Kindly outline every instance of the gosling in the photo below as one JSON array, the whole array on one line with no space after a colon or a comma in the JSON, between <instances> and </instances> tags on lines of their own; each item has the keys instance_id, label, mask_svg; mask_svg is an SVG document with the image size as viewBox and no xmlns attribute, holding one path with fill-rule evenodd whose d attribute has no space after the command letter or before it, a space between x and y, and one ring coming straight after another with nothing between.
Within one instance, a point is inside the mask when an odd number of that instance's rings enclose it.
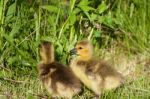
<instances>
[{"instance_id":1,"label":"gosling","mask_svg":"<svg viewBox=\"0 0 150 99\"><path fill-rule=\"evenodd\" d=\"M118 87L122 84L124 80L123 76L108 64L99 59L95 58L93 54L93 48L92 44L88 41L84 41L86 40L78 42L75 46L75 48L70 51L71 54L75 54L77 56L71 60L70 65L71 68L75 75L80 79L83 84L93 91L96 95L96 96L100 96L103 91L114 89Z\"/></svg>"},{"instance_id":2,"label":"gosling","mask_svg":"<svg viewBox=\"0 0 150 99\"><path fill-rule=\"evenodd\" d=\"M54 52L54 48L52 43L50 42L45 41L40 44L39 51L41 59L41 61L38 67L39 76L41 81L53 98L64 98L71 99L74 95L78 94L81 90L81 85L80 81L74 74L71 70L64 65L55 61Z\"/></svg>"}]
</instances>

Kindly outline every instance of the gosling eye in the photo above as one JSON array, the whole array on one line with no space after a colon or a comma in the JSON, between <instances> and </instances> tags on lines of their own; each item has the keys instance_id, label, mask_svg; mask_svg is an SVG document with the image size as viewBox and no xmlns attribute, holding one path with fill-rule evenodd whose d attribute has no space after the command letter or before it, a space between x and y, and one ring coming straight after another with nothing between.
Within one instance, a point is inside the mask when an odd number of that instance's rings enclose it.
<instances>
[{"instance_id":1,"label":"gosling eye","mask_svg":"<svg viewBox=\"0 0 150 99\"><path fill-rule=\"evenodd\" d=\"M80 49L84 49L81 47L77 48Z\"/></svg>"}]
</instances>

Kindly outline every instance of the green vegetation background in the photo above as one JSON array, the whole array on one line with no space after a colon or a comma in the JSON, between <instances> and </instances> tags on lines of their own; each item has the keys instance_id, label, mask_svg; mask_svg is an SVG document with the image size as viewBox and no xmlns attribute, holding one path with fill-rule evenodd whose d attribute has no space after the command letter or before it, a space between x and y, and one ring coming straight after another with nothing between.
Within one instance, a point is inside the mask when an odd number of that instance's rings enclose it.
<instances>
[{"instance_id":1,"label":"green vegetation background","mask_svg":"<svg viewBox=\"0 0 150 99\"><path fill-rule=\"evenodd\" d=\"M117 52L127 56L127 59L131 59L128 57L133 57L139 55L144 55L144 59L149 59L150 55L150 0L1 0L0 3L0 99L2 99L5 97L11 97L15 99L31 99L41 97L49 97L48 94L43 87L38 78L38 75L36 67L39 62L38 46L41 40L45 40L53 42L55 44L56 58L59 61L65 64L69 64L69 51L74 45L77 41L85 38L91 40L94 46L98 56L102 57L106 57L105 53L111 53L110 50L113 49ZM146 61L145 65L140 65L136 70L136 72L140 72L141 74L135 81L131 83L127 83L122 87L117 89L110 92L107 92L102 95L102 99L150 99L150 73L149 75L150 67L149 69L150 62ZM84 93L80 96L76 96L73 98L80 98L87 99L91 97L92 93L88 89L84 88ZM146 73L145 70L144 66L146 66ZM144 71L141 73L142 69Z\"/></svg>"}]
</instances>

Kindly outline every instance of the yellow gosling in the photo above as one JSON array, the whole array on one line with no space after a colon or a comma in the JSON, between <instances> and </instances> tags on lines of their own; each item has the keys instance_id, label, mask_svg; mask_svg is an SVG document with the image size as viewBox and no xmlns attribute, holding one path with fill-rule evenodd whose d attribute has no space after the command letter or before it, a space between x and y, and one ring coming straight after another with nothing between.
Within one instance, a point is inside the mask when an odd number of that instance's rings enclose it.
<instances>
[{"instance_id":1,"label":"yellow gosling","mask_svg":"<svg viewBox=\"0 0 150 99\"><path fill-rule=\"evenodd\" d=\"M76 56L75 58L71 60L70 66L75 75L80 79L82 83L94 92L95 94L100 96L103 91L108 90L114 89L118 87L122 84L124 80L122 75L109 65L101 60L100 60L95 57L94 56L93 52L93 48L92 44L88 41L79 41L75 46L75 48L70 51L72 53L70 54L75 54Z\"/></svg>"}]
</instances>

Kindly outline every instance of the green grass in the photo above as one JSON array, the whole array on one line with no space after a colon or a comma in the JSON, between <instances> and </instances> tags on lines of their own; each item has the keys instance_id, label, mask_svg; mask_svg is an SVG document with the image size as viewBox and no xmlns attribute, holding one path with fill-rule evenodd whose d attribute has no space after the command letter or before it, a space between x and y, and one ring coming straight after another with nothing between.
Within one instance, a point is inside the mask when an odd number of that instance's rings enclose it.
<instances>
[{"instance_id":1,"label":"green grass","mask_svg":"<svg viewBox=\"0 0 150 99\"><path fill-rule=\"evenodd\" d=\"M127 80L125 84L119 88L115 90L102 94L102 99L150 99L150 82L149 75L150 67L149 69L150 64L144 65L149 61L150 55L150 29L150 8L149 6L150 2L147 0L114 0L110 1L106 0L98 1L100 0L70 0L70 2L66 0L21 0L1 0L0 3L0 99L6 98L6 96L15 98L16 99L31 99L43 97L50 97L46 90L42 85L38 78L38 75L36 67L39 62L38 46L41 40L45 40L53 42L55 46L56 58L59 61L65 64L69 64L69 50L73 48L74 44L79 40L87 38L87 39L91 40L95 48L96 55L106 60L125 75ZM83 92L80 96L75 96L74 99L78 99L79 97L85 99L91 98L93 94L91 91L84 87Z\"/></svg>"}]
</instances>

